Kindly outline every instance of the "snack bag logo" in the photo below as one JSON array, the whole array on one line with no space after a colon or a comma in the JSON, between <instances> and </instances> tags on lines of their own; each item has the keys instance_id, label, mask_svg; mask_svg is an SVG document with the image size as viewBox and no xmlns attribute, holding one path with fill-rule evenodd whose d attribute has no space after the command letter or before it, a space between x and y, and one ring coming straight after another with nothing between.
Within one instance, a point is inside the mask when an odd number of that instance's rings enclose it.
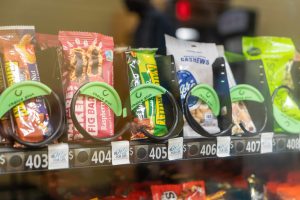
<instances>
[{"instance_id":1,"label":"snack bag logo","mask_svg":"<svg viewBox=\"0 0 300 200\"><path fill-rule=\"evenodd\" d=\"M260 49L256 47L251 47L251 48L247 50L247 53L251 56L257 56L261 54L262 53Z\"/></svg>"},{"instance_id":2,"label":"snack bag logo","mask_svg":"<svg viewBox=\"0 0 300 200\"><path fill-rule=\"evenodd\" d=\"M192 74L189 71L185 70L179 70L177 73L178 81L179 79L180 92L182 103L185 98L185 97L191 88L197 84L196 80ZM188 105L190 107L194 106L197 102L198 99L195 97L192 96L189 98Z\"/></svg>"},{"instance_id":3,"label":"snack bag logo","mask_svg":"<svg viewBox=\"0 0 300 200\"><path fill-rule=\"evenodd\" d=\"M198 56L184 56L179 59L183 62L193 62L198 64L202 64L209 65L209 60L207 58Z\"/></svg>"},{"instance_id":4,"label":"snack bag logo","mask_svg":"<svg viewBox=\"0 0 300 200\"><path fill-rule=\"evenodd\" d=\"M175 192L171 191L167 191L163 193L161 197L161 200L177 200L177 196Z\"/></svg>"}]
</instances>

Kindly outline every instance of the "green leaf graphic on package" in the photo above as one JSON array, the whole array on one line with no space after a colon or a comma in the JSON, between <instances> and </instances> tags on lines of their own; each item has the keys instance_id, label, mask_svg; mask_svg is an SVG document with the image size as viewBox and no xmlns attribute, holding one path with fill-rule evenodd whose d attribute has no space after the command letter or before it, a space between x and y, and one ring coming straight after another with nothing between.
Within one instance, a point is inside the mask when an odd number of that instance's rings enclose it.
<instances>
[{"instance_id":1,"label":"green leaf graphic on package","mask_svg":"<svg viewBox=\"0 0 300 200\"><path fill-rule=\"evenodd\" d=\"M0 107L1 105L0 114L0 118L11 109L16 106L25 101L39 96L43 96L51 94L51 89L47 86L39 82L33 81L25 81L23 82L14 84L8 88L1 94L0 99Z\"/></svg>"}]
</instances>

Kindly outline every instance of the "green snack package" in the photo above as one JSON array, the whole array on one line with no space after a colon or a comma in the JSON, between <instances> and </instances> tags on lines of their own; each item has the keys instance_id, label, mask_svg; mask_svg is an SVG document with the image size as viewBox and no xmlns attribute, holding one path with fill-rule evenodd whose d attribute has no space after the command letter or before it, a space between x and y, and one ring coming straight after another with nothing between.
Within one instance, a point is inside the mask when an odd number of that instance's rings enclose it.
<instances>
[{"instance_id":1,"label":"green snack package","mask_svg":"<svg viewBox=\"0 0 300 200\"><path fill-rule=\"evenodd\" d=\"M134 126L132 129L131 140L142 139L147 137L141 132L139 130L140 127L144 127L147 131L156 136L162 136L167 133L166 118L164 108L161 95L151 98L137 106L137 108L133 110L134 116ZM158 49L133 49L126 52L126 58L129 71L130 90L141 84L150 83L160 85L157 67L155 59L155 53Z\"/></svg>"},{"instance_id":2,"label":"green snack package","mask_svg":"<svg viewBox=\"0 0 300 200\"><path fill-rule=\"evenodd\" d=\"M283 85L287 86L293 90L294 88L294 84L291 77L291 70L295 53L295 46L290 38L276 37L243 37L242 46L243 44L243 52L246 58L250 60L254 60L261 59L263 63L268 83L269 89L271 94L279 87ZM277 95L274 101L274 108L285 114L287 116L295 120L300 121L300 114L299 109L294 99L292 99L287 90L280 90ZM285 132L275 121L274 128L274 132Z\"/></svg>"}]
</instances>

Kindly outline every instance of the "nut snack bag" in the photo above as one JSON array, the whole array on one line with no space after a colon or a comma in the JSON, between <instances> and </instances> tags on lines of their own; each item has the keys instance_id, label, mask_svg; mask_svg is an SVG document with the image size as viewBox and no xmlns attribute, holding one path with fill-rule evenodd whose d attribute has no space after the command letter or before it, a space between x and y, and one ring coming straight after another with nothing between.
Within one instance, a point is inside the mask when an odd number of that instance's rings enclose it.
<instances>
[{"instance_id":1,"label":"nut snack bag","mask_svg":"<svg viewBox=\"0 0 300 200\"><path fill-rule=\"evenodd\" d=\"M252 132L256 132L256 128L253 122L246 106L244 102L241 101L239 102L232 103L232 117L234 124L231 131L232 135L236 135L242 133L244 132L238 124L242 122L247 130ZM228 79L229 86L230 88L236 85L236 81L235 80L231 69L228 63L224 54L224 48L222 45L218 45L217 47L219 54L219 56L224 57L225 61L225 65Z\"/></svg>"},{"instance_id":2,"label":"nut snack bag","mask_svg":"<svg viewBox=\"0 0 300 200\"><path fill-rule=\"evenodd\" d=\"M164 107L161 96L156 96L142 103L133 111L134 115L134 126L132 130L131 140L142 139L147 138L139 129L140 126L145 126L146 130L156 136L162 136L167 133L166 119ZM127 63L129 70L129 80L130 90L141 84L150 83L160 85L159 78L155 56L157 49L133 49L126 52Z\"/></svg>"},{"instance_id":3,"label":"nut snack bag","mask_svg":"<svg viewBox=\"0 0 300 200\"><path fill-rule=\"evenodd\" d=\"M179 40L170 36L166 35L165 36L167 51L167 55L173 55L175 60L175 64L180 88L181 99L183 104L185 97L189 91L192 87L198 84L204 83L213 86L213 76L212 65L215 60L219 55L216 45L212 43L201 43ZM189 106L190 110L196 121L206 130L211 134L219 132L218 122L216 116L214 116L210 108L203 102L200 99L191 97L189 100ZM194 138L201 137L185 122L184 128L183 130L185 138Z\"/></svg>"},{"instance_id":4,"label":"nut snack bag","mask_svg":"<svg viewBox=\"0 0 300 200\"><path fill-rule=\"evenodd\" d=\"M75 141L83 139L83 137L76 129L73 124L70 113L70 108L73 95L79 87L88 82L105 82L113 86L113 53L114 45L113 38L111 37L96 33L86 32L77 32L59 31L59 40L63 49L64 64L61 68L63 79L63 84L66 103L66 112L68 128L68 141ZM94 137L111 137L114 133L114 115L111 109L106 104L91 97L84 96L80 96L77 101L75 110L77 118L83 128L89 132Z\"/></svg>"},{"instance_id":5,"label":"nut snack bag","mask_svg":"<svg viewBox=\"0 0 300 200\"><path fill-rule=\"evenodd\" d=\"M16 83L28 80L36 81L40 81L40 79L36 61L34 46L35 40L35 30L33 26L8 26L6 27L0 27L0 50L3 57L3 72L7 87L8 87ZM40 142L52 132L52 128L49 122L48 112L43 99L41 98L35 98L19 104L19 105L13 108L14 121L16 122L16 130L19 137L23 140L29 142Z\"/></svg>"}]
</instances>

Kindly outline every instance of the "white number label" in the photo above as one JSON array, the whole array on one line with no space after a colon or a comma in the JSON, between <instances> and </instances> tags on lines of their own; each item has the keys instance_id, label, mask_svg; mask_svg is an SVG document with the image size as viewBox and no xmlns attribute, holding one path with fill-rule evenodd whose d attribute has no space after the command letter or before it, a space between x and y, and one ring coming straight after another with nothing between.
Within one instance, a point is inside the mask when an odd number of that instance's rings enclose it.
<instances>
[{"instance_id":1,"label":"white number label","mask_svg":"<svg viewBox=\"0 0 300 200\"><path fill-rule=\"evenodd\" d=\"M299 150L299 141L300 143L299 138L294 138L292 139L288 139L287 144L287 149L292 150Z\"/></svg>"},{"instance_id":2,"label":"white number label","mask_svg":"<svg viewBox=\"0 0 300 200\"><path fill-rule=\"evenodd\" d=\"M216 155L217 149L217 145L215 144L206 144L202 146L201 149L200 154L203 156L211 156Z\"/></svg>"},{"instance_id":3,"label":"white number label","mask_svg":"<svg viewBox=\"0 0 300 200\"><path fill-rule=\"evenodd\" d=\"M104 150L99 150L101 151L95 151L93 154L91 161L95 164L103 164L105 161L111 163L111 152L109 149L106 153Z\"/></svg>"},{"instance_id":4,"label":"white number label","mask_svg":"<svg viewBox=\"0 0 300 200\"><path fill-rule=\"evenodd\" d=\"M34 169L47 168L48 166L48 155L46 154L36 154L34 155L29 155L25 163L25 166L29 168L30 169Z\"/></svg>"},{"instance_id":5,"label":"white number label","mask_svg":"<svg viewBox=\"0 0 300 200\"><path fill-rule=\"evenodd\" d=\"M246 151L249 153L259 152L260 150L260 141L256 140L258 141L248 141L246 145Z\"/></svg>"},{"instance_id":6,"label":"white number label","mask_svg":"<svg viewBox=\"0 0 300 200\"><path fill-rule=\"evenodd\" d=\"M156 160L165 159L167 158L167 148L165 147L154 147L152 148L151 148L149 156L152 160Z\"/></svg>"}]
</instances>

